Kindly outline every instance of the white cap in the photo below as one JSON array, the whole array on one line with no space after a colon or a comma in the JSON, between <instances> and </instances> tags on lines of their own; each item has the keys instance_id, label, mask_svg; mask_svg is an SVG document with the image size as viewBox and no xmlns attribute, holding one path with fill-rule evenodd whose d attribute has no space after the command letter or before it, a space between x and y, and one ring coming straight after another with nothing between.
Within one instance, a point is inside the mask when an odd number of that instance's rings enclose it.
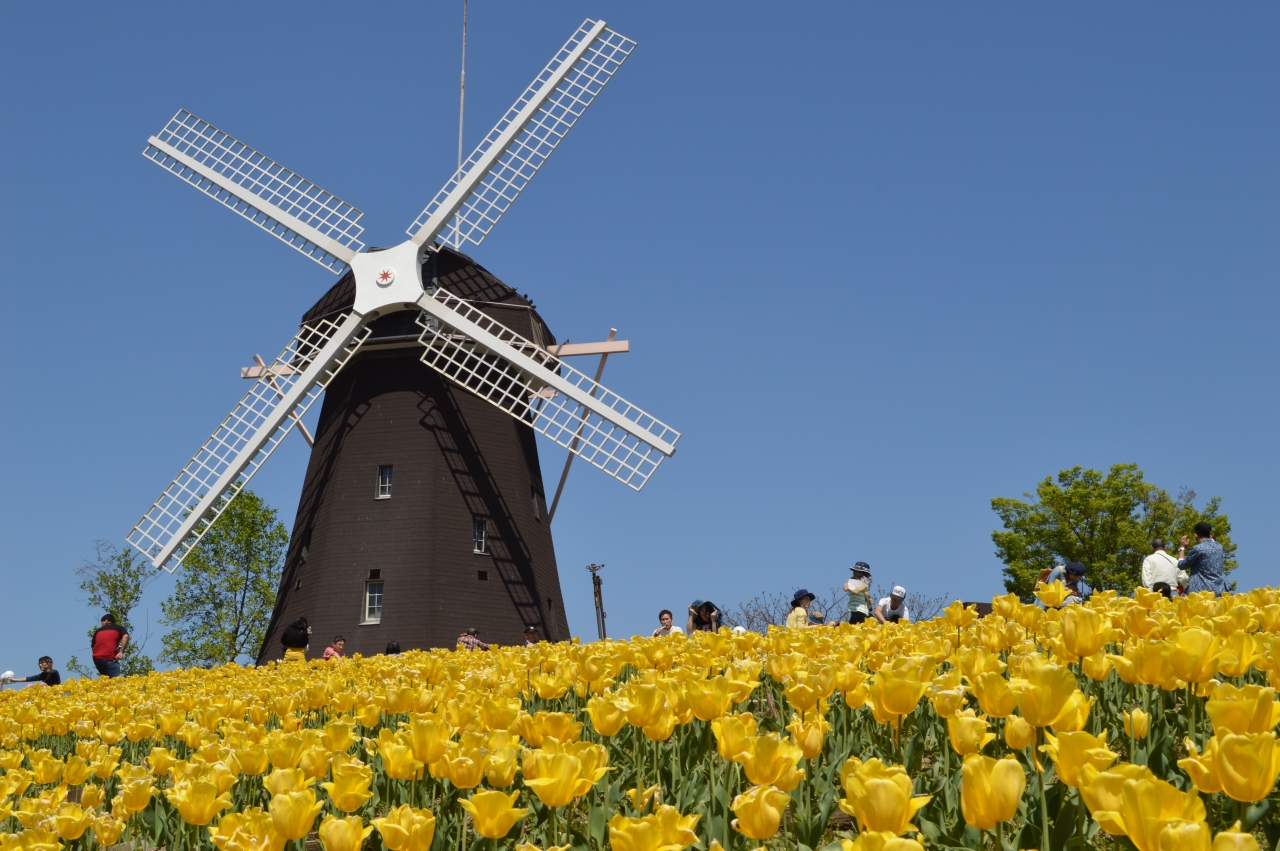
<instances>
[{"instance_id":1,"label":"white cap","mask_svg":"<svg viewBox=\"0 0 1280 851\"><path fill-rule=\"evenodd\" d=\"M891 593L891 596L901 597L905 597L906 591L904 587L900 586L894 586Z\"/></svg>"}]
</instances>

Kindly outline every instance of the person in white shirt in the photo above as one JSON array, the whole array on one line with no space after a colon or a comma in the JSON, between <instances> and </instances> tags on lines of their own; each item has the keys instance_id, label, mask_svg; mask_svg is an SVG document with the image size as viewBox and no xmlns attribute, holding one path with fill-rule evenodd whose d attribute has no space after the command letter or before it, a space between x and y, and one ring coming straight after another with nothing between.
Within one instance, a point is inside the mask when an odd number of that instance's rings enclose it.
<instances>
[{"instance_id":1,"label":"person in white shirt","mask_svg":"<svg viewBox=\"0 0 1280 851\"><path fill-rule=\"evenodd\" d=\"M906 590L901 586L894 586L891 592L891 596L879 600L874 612L875 617L882 623L904 621L910 624L910 614L905 602Z\"/></svg>"},{"instance_id":2,"label":"person in white shirt","mask_svg":"<svg viewBox=\"0 0 1280 851\"><path fill-rule=\"evenodd\" d=\"M1168 598L1172 597L1173 589L1185 584L1185 573L1178 568L1178 560L1167 553L1165 540L1156 537L1151 543L1152 553L1144 559L1142 567L1142 583L1145 588L1161 593Z\"/></svg>"}]
</instances>

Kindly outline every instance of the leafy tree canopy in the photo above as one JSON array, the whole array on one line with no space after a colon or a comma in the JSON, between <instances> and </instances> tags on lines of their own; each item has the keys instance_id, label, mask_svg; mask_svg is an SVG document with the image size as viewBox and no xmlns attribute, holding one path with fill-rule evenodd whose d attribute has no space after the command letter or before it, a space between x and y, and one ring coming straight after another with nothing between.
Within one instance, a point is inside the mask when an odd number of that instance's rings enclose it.
<instances>
[{"instance_id":1,"label":"leafy tree canopy","mask_svg":"<svg viewBox=\"0 0 1280 851\"><path fill-rule=\"evenodd\" d=\"M1194 542L1194 526L1201 521L1212 523L1215 539L1225 548L1227 573L1236 568L1235 545L1230 538L1231 524L1226 514L1220 513L1221 497L1208 498L1202 510L1195 507L1196 492L1184 488L1173 498L1168 492L1145 481L1137 464L1114 464L1107 473L1075 466L1038 482L1034 494L1023 494L1025 500L997 496L991 503L1005 529L992 532L997 555L1004 564L1005 588L1028 603L1041 570L1073 560L1087 565L1087 580L1095 589L1113 589L1126 595L1141 583L1141 565L1154 538L1164 538L1175 555L1179 536L1186 535Z\"/></svg>"},{"instance_id":2,"label":"leafy tree canopy","mask_svg":"<svg viewBox=\"0 0 1280 851\"><path fill-rule=\"evenodd\" d=\"M152 662L143 652L148 636L134 634L133 613L141 601L145 587L156 575L155 570L141 554L132 548L119 549L109 541L99 540L93 543L95 557L86 561L75 571L80 579L79 588L86 596L86 602L96 613L93 626L87 632L92 635L103 614L111 613L132 637L121 658L122 675L146 674L153 669ZM96 675L96 671L83 664L74 656L67 661L67 670L82 676Z\"/></svg>"},{"instance_id":3,"label":"leafy tree canopy","mask_svg":"<svg viewBox=\"0 0 1280 851\"><path fill-rule=\"evenodd\" d=\"M250 490L227 495L223 511L198 544L187 555L178 572L173 593L161 604L165 626L176 627L162 636L162 659L182 667L210 667L253 658L260 648L274 604L289 536L276 511Z\"/></svg>"}]
</instances>

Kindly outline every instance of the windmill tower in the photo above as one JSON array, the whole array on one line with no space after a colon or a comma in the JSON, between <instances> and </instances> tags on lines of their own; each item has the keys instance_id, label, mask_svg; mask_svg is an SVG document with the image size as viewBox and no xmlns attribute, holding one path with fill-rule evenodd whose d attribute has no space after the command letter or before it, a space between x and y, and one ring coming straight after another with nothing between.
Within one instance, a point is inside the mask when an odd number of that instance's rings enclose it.
<instances>
[{"instance_id":1,"label":"windmill tower","mask_svg":"<svg viewBox=\"0 0 1280 851\"><path fill-rule=\"evenodd\" d=\"M515 644L527 623L552 639L567 635L534 431L638 491L675 447L677 432L563 361L569 354L626 350L615 343L571 351L555 339L533 305L457 249L466 241L478 246L633 49L634 42L589 19L571 37L408 229L409 239L391 248L364 250L360 211L188 112L179 111L143 154L341 277L304 315L299 331L275 360L242 371L255 384L132 530L127 539L158 567L173 570L293 427L314 444L277 600L260 659L278 658L278 630L300 615L307 617L320 641L342 633L351 652L379 653L390 639L408 647L452 646L461 630L476 625L486 639ZM300 421L323 392L325 397L313 441Z\"/></svg>"}]
</instances>

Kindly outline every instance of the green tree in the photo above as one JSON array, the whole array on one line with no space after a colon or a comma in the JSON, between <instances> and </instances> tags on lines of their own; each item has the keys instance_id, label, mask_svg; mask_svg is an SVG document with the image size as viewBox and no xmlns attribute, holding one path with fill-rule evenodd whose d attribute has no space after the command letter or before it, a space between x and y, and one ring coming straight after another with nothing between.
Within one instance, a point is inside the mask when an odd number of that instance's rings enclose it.
<instances>
[{"instance_id":1,"label":"green tree","mask_svg":"<svg viewBox=\"0 0 1280 851\"><path fill-rule=\"evenodd\" d=\"M152 660L143 653L149 634L141 636L134 633L132 614L141 601L145 587L156 577L156 571L140 553L129 547L121 550L109 541L99 540L93 543L95 557L87 560L75 571L80 579L79 588L86 596L86 602L96 612L95 625L87 631L92 636L102 614L110 612L131 636L121 660L122 675L146 674L153 669ZM67 662L68 670L81 676L93 676L97 672L73 656Z\"/></svg>"},{"instance_id":2,"label":"green tree","mask_svg":"<svg viewBox=\"0 0 1280 851\"><path fill-rule=\"evenodd\" d=\"M1005 588L1029 603L1040 571L1071 560L1083 563L1088 567L1087 581L1096 589L1113 589L1126 594L1141 583L1141 563L1150 550L1149 541L1160 536L1170 543L1170 551L1176 553L1177 541L1182 534L1192 537L1195 524L1203 520L1213 524L1215 539L1225 548L1227 573L1236 567L1229 517L1220 513L1221 497L1211 497L1200 510L1195 507L1196 492L1184 488L1175 496L1147 482L1137 464L1116 464L1106 473L1077 466L1046 478L1023 500L997 496L991 503L1005 529L992 532L997 556L1004 562Z\"/></svg>"},{"instance_id":3,"label":"green tree","mask_svg":"<svg viewBox=\"0 0 1280 851\"><path fill-rule=\"evenodd\" d=\"M245 491L223 498L229 500L221 515L186 557L177 573L175 589L161 605L164 625L174 627L162 637L162 660L184 667L212 667L256 656L267 626L281 574L289 534L274 510L252 491Z\"/></svg>"}]
</instances>

